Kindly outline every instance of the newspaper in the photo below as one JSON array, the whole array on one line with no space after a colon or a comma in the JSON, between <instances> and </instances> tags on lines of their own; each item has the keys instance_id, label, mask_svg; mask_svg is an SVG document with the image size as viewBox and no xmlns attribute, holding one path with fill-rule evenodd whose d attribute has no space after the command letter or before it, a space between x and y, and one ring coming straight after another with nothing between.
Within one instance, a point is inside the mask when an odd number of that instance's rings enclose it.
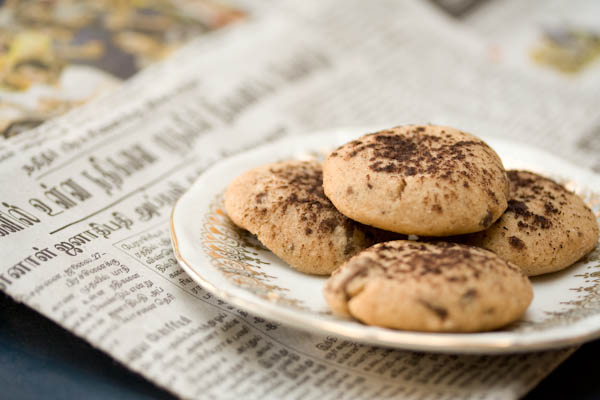
<instances>
[{"instance_id":1,"label":"newspaper","mask_svg":"<svg viewBox=\"0 0 600 400\"><path fill-rule=\"evenodd\" d=\"M598 91L600 87L600 20L596 17L600 12L600 4L592 0L580 0L576 6L558 0L542 1L538 0L523 2L510 0L506 1L484 1L459 21L477 34L486 44L486 53L497 63L511 65L552 84L566 84L576 86L583 91Z\"/></svg>"},{"instance_id":2,"label":"newspaper","mask_svg":"<svg viewBox=\"0 0 600 400\"><path fill-rule=\"evenodd\" d=\"M530 1L526 2L510 0L506 1L485 1L462 19L461 24L480 37L485 44L483 56L498 64L517 69L535 79L544 80L547 85L576 87L581 93L591 93L597 97L600 92L600 21L597 17L600 13L600 3L592 0L579 1L575 4L558 0L546 1ZM600 173L600 161L595 156L600 150L600 126L596 113L583 118L596 118L596 124L586 131L575 133L578 137L567 151L575 159L579 158L588 160L588 166Z\"/></svg>"},{"instance_id":3,"label":"newspaper","mask_svg":"<svg viewBox=\"0 0 600 400\"><path fill-rule=\"evenodd\" d=\"M415 2L347 2L342 10L335 1L266 3L253 18L190 43L164 62L149 67L117 89L76 110L2 144L0 148L0 181L5 186L0 209L0 239L4 262L0 270L0 289L81 337L156 384L183 398L248 399L356 398L469 399L520 398L571 353L574 349L501 356L436 355L372 347L329 336L321 336L297 331L240 310L204 291L179 269L169 244L168 217L173 203L200 174L218 160L280 137L333 126L420 122L449 123L474 132L519 137L556 152L572 148L574 140L598 121L588 117L597 113L593 95L562 88L560 93L540 82L486 62L478 56L481 45L425 5Z\"/></svg>"}]
</instances>

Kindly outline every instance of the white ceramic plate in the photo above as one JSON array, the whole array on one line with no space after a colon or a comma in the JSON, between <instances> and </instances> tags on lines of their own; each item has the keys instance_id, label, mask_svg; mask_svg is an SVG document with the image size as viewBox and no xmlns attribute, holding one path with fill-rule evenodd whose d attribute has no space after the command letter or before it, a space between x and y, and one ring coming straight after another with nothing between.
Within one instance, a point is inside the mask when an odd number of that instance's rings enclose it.
<instances>
[{"instance_id":1,"label":"white ceramic plate","mask_svg":"<svg viewBox=\"0 0 600 400\"><path fill-rule=\"evenodd\" d=\"M234 226L223 211L222 196L228 184L237 176L253 167L273 161L297 158L321 157L336 146L359 136L365 130L345 129L288 138L226 159L205 172L179 200L172 211L171 232L174 251L181 266L195 281L211 293L253 314L304 330L341 336L363 343L414 350L461 353L494 353L528 351L567 346L600 337L600 246L583 260L564 271L532 279L535 295L532 303L522 320L501 330L486 333L446 334L411 332L366 326L356 321L342 318L331 314L321 293L326 278L302 274L294 270L264 247L249 233ZM600 195L590 190L600 188L600 177L549 154L528 146L495 138L484 138L501 156L506 168L522 168L539 172L558 180L582 196L598 216L600 212Z\"/></svg>"}]
</instances>

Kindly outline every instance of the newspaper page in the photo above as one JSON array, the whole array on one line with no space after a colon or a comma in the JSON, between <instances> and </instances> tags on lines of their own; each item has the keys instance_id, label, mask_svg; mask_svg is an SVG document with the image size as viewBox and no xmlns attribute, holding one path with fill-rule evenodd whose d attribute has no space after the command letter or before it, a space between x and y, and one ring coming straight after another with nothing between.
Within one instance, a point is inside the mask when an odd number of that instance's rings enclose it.
<instances>
[{"instance_id":1,"label":"newspaper page","mask_svg":"<svg viewBox=\"0 0 600 400\"><path fill-rule=\"evenodd\" d=\"M482 1L470 12L460 19L459 23L482 39L485 44L483 56L495 63L517 69L535 79L540 79L553 86L568 86L576 88L582 93L591 93L597 97L600 91L600 3L592 0L583 0L575 2L551 1L497 1ZM589 129L579 133L568 152L575 157L589 160L588 166L600 173L600 162L594 155L600 153L600 124L597 123Z\"/></svg>"},{"instance_id":2,"label":"newspaper page","mask_svg":"<svg viewBox=\"0 0 600 400\"><path fill-rule=\"evenodd\" d=\"M0 179L5 188L0 209L0 237L4 262L0 274L0 289L103 350L129 368L182 398L329 398L498 399L521 397L574 350L570 349L503 356L428 354L373 347L336 338L297 331L238 309L202 290L178 266L170 247L168 217L173 203L201 173L220 159L290 134L343 125L426 122L455 124L474 131L516 137L527 135L527 140L555 151L561 143L571 143L563 132L584 132L593 122L580 116L594 114L593 98L565 90L558 94L530 79L484 63L475 54L479 45L451 27L437 14L417 2L349 2L342 11L334 1L271 4L270 11L191 43L163 62L150 66L120 87L78 109L2 144Z\"/></svg>"},{"instance_id":3,"label":"newspaper page","mask_svg":"<svg viewBox=\"0 0 600 400\"><path fill-rule=\"evenodd\" d=\"M459 19L459 23L476 33L485 42L488 56L497 63L515 66L523 71L554 84L562 82L579 88L584 91L598 91L600 87L600 21L597 16L600 12L600 4L592 0L582 0L572 3L555 0L522 2L510 0L506 1L481 1L468 13Z\"/></svg>"},{"instance_id":4,"label":"newspaper page","mask_svg":"<svg viewBox=\"0 0 600 400\"><path fill-rule=\"evenodd\" d=\"M461 127L476 132L514 138L545 149L582 166L594 169L598 162L593 151L588 151L579 143L586 141L596 145L600 116L597 110L598 90L585 90L567 80L549 82L541 76L513 65L501 65L488 58L488 44L460 23L424 2L410 2L412 21L398 6L384 2L364 7L360 13L352 12L352 4L343 9L336 5L322 5L323 13L315 11L309 2L302 5L290 2L278 6L287 9L289 14L311 23L323 42L334 43L332 54L343 52L344 62L348 76L329 80L328 85L337 93L345 93L345 103L332 96L322 98L311 95L303 101L295 101L290 107L303 114L305 122L316 128L337 125L361 125L386 121L424 121ZM356 113L344 112L349 108L356 108Z\"/></svg>"}]
</instances>

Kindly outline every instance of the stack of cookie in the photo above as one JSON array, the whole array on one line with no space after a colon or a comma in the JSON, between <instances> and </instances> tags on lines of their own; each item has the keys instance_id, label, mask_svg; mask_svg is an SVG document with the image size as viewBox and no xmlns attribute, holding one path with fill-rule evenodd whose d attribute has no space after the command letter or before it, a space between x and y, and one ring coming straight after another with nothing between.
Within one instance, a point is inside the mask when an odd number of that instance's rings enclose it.
<instances>
[{"instance_id":1,"label":"stack of cookie","mask_svg":"<svg viewBox=\"0 0 600 400\"><path fill-rule=\"evenodd\" d=\"M269 249L298 270L313 274L333 274L324 287L325 298L334 312L356 318L365 323L399 329L444 332L468 332L495 329L520 318L532 300L533 292L527 276L555 271L571 265L594 247L598 239L598 225L591 211L580 198L549 179L524 171L505 171L498 154L479 138L452 128L429 126L404 126L365 135L338 148L323 163L294 161L271 164L254 169L239 177L230 185L225 196L225 207L233 222L255 234ZM407 234L428 237L426 241L407 240Z\"/></svg>"}]
</instances>

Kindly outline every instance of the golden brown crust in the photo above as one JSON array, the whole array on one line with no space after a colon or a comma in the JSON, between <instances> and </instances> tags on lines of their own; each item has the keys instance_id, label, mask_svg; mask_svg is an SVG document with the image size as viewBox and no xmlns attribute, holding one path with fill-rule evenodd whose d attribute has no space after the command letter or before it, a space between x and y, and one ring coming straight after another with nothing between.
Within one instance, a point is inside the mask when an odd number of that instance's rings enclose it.
<instances>
[{"instance_id":1,"label":"golden brown crust","mask_svg":"<svg viewBox=\"0 0 600 400\"><path fill-rule=\"evenodd\" d=\"M594 248L598 240L598 223L592 212L578 196L552 180L528 171L510 170L508 174L511 191L507 209L500 219L487 230L467 237L466 242L493 251L501 257L520 266L527 275L537 275L557 271L570 266Z\"/></svg>"},{"instance_id":2,"label":"golden brown crust","mask_svg":"<svg viewBox=\"0 0 600 400\"><path fill-rule=\"evenodd\" d=\"M533 294L531 284L518 267L504 261L489 251L469 246L446 242L426 243L399 240L375 245L351 259L334 272L327 282L324 291L325 298L334 312L343 315L350 315L368 324L407 330L446 332L467 332L489 330L503 326L520 318L532 300Z\"/></svg>"},{"instance_id":3,"label":"golden brown crust","mask_svg":"<svg viewBox=\"0 0 600 400\"><path fill-rule=\"evenodd\" d=\"M390 238L389 234L355 222L338 212L323 192L321 165L314 161L288 161L261 166L245 173L232 182L225 194L225 209L234 223L256 235L263 244L286 262L303 272L314 274L329 274L346 259L363 249L385 238Z\"/></svg>"},{"instance_id":4,"label":"golden brown crust","mask_svg":"<svg viewBox=\"0 0 600 400\"><path fill-rule=\"evenodd\" d=\"M478 138L450 127L429 126L400 126L392 129L365 135L338 148L330 154L324 164L324 181L325 193L342 213L362 223L399 233L434 236L444 236L474 232L485 229L503 213L507 206L508 182L501 160L487 144Z\"/></svg>"}]
</instances>

